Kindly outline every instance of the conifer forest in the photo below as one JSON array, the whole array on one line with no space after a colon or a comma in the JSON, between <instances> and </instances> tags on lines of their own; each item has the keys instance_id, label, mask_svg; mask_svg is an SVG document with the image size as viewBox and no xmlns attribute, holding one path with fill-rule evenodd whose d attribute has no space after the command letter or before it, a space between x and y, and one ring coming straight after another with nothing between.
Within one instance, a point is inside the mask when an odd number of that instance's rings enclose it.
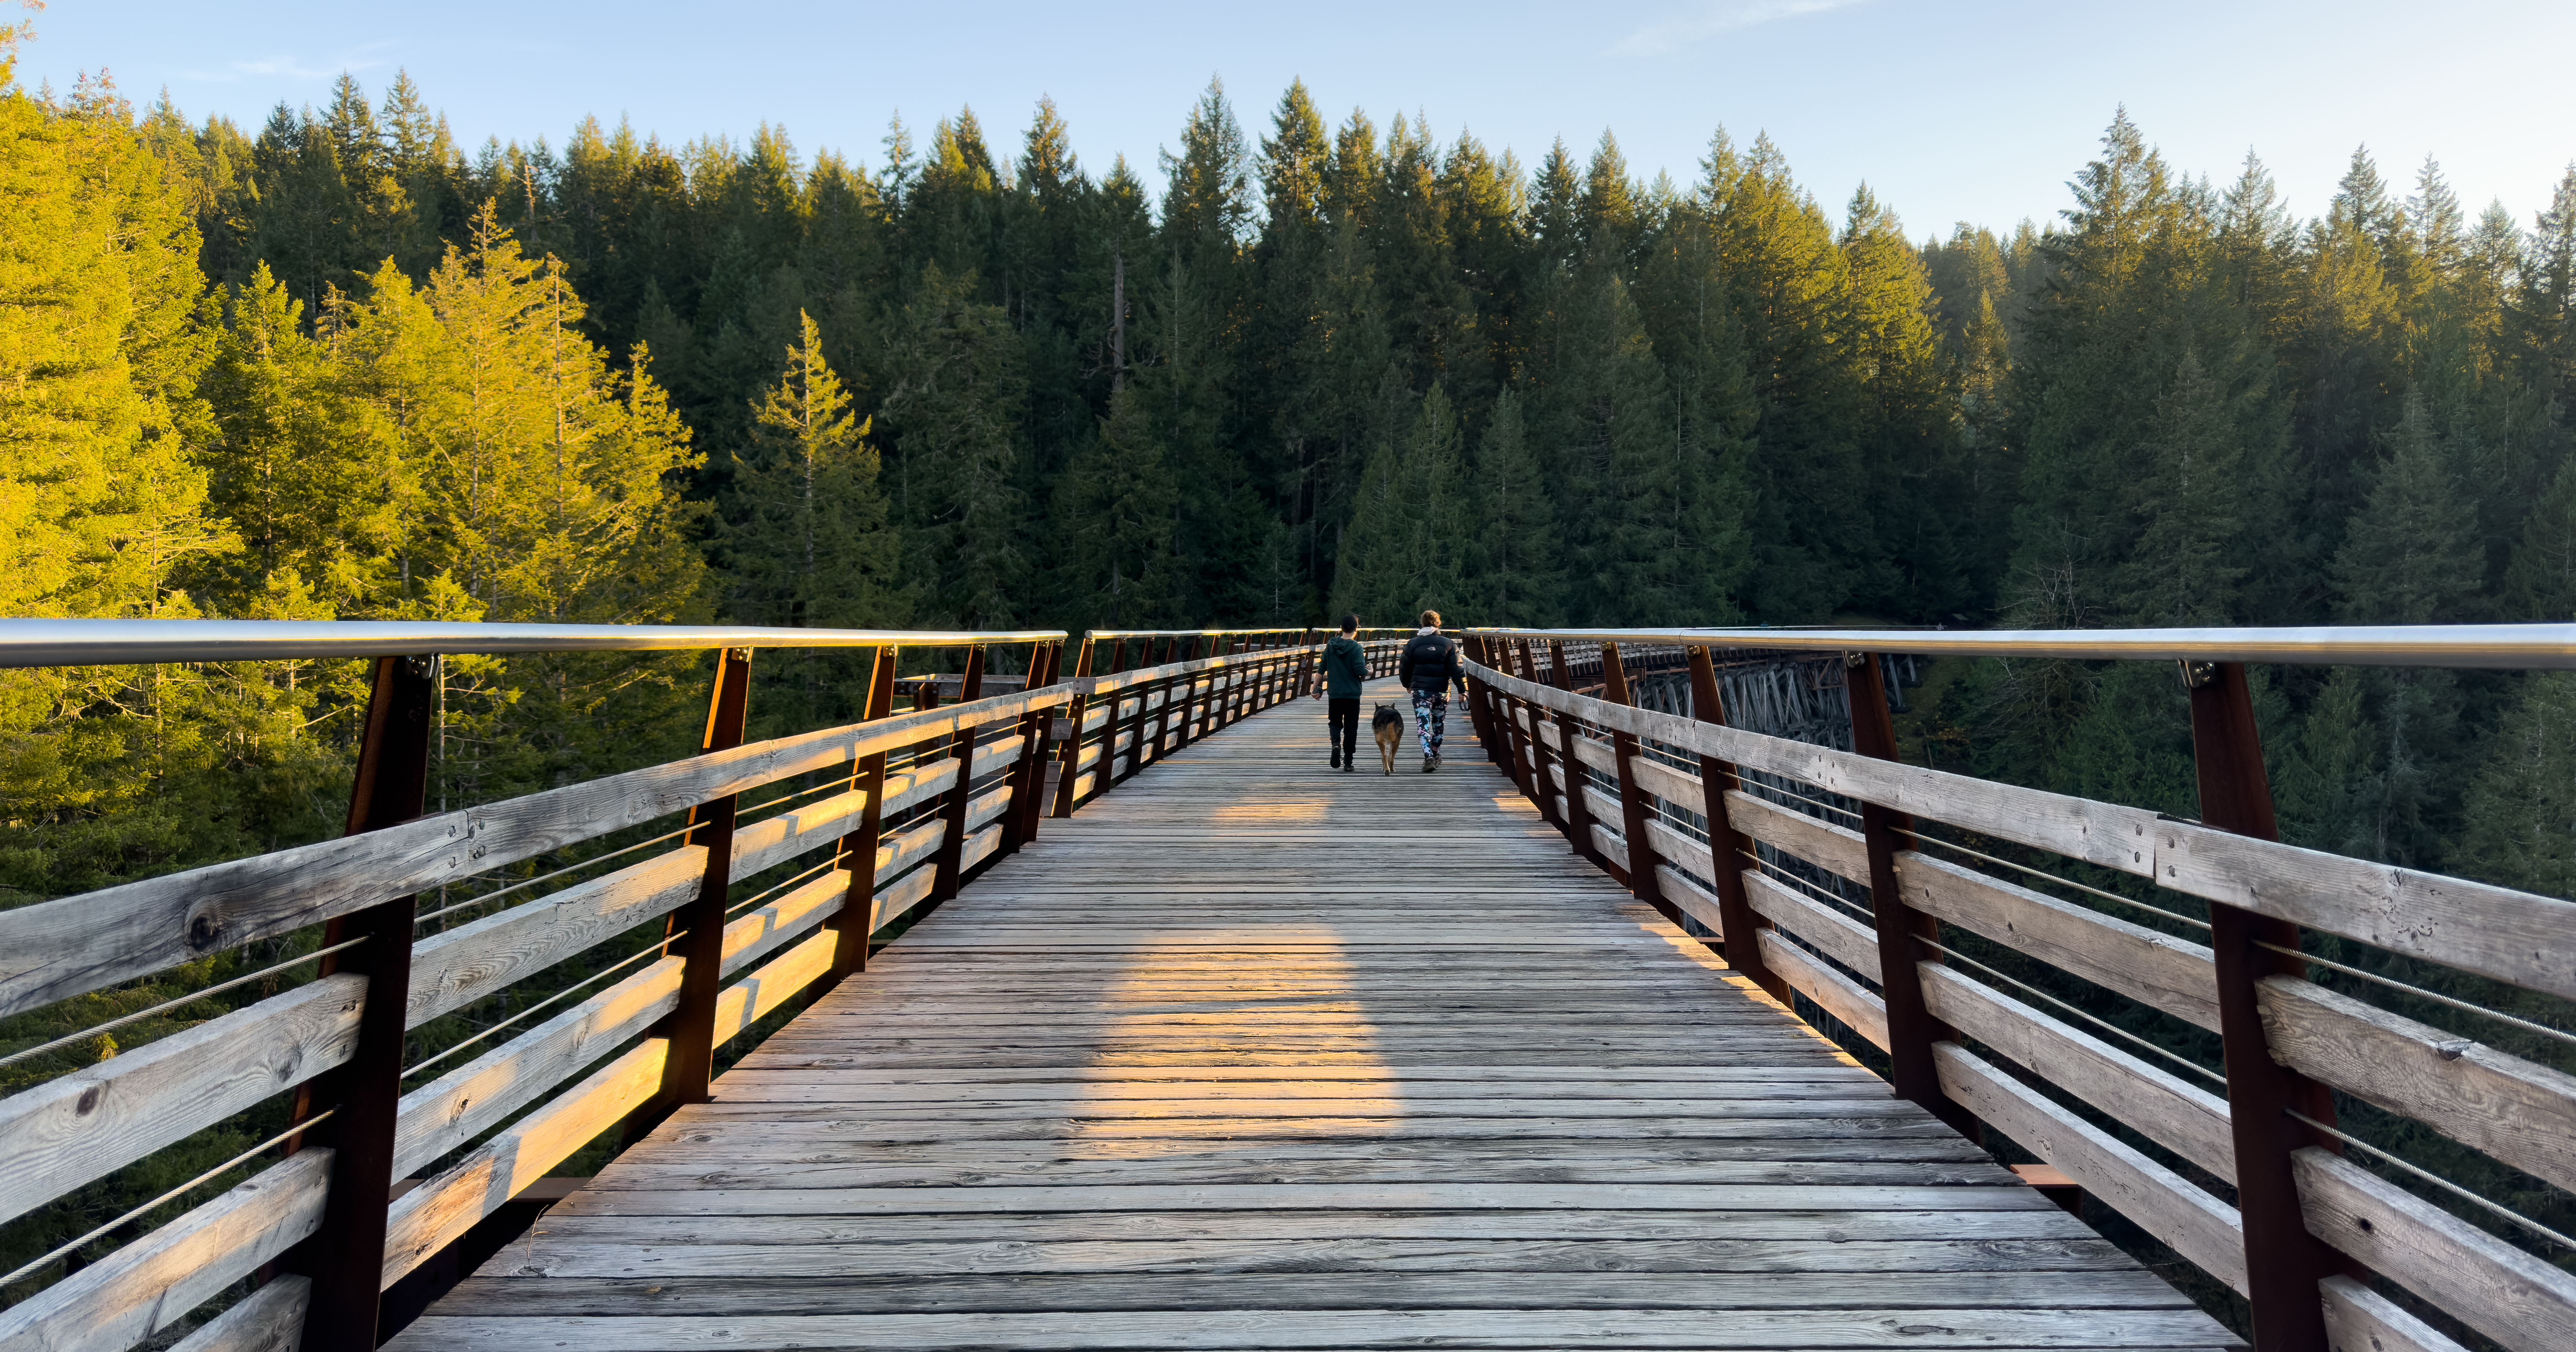
<instances>
[{"instance_id":1,"label":"conifer forest","mask_svg":"<svg viewBox=\"0 0 2576 1352\"><path fill-rule=\"evenodd\" d=\"M2115 109L2056 220L1911 223L1864 186L1804 184L1769 137L1714 127L1693 175L1640 177L1609 132L1528 161L1423 122L1332 114L1300 83L1255 106L1215 85L1182 110L1159 164L1078 162L1050 102L1007 131L968 112L891 131L865 163L766 126L746 143L584 121L557 139L463 147L407 76L242 128L90 81L61 94L0 77L0 615L1043 628L1401 624L1429 605L1461 624L1644 626L1851 623L2040 628L2552 621L2576 619L2576 166L2531 219L2461 201L2436 165L2382 165L2358 150L2321 216L2293 217L2262 164L2176 165ZM337 834L366 683L358 662L14 670L0 675L0 906ZM2576 674L2260 668L2257 696L2288 839L2559 896L2576 895ZM1900 723L1910 760L2190 816L2195 805L2184 688L2162 667L1935 661ZM703 653L450 659L434 803L488 801L694 751L709 669ZM856 717L854 659L779 652L759 667L755 733ZM53 1036L27 1019L0 1046Z\"/></svg>"}]
</instances>

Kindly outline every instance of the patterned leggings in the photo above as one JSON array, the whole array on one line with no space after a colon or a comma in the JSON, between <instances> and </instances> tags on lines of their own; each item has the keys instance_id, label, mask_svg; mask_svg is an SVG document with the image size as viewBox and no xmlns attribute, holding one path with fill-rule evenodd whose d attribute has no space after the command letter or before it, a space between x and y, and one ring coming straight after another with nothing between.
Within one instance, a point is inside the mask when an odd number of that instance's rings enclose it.
<instances>
[{"instance_id":1,"label":"patterned leggings","mask_svg":"<svg viewBox=\"0 0 2576 1352\"><path fill-rule=\"evenodd\" d=\"M1448 699L1446 690L1426 691L1418 689L1410 692L1423 754L1427 757L1438 755L1445 735L1445 716Z\"/></svg>"}]
</instances>

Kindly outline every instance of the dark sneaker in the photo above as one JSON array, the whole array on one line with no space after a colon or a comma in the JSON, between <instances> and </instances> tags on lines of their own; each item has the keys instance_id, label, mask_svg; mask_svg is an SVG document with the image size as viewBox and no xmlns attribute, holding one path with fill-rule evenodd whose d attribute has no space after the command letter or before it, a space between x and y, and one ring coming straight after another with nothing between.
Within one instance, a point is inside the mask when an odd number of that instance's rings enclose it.
<instances>
[{"instance_id":1,"label":"dark sneaker","mask_svg":"<svg viewBox=\"0 0 2576 1352\"><path fill-rule=\"evenodd\" d=\"M1332 768L1341 768L1342 762L1342 758L1339 750L1332 751L1330 764Z\"/></svg>"},{"instance_id":2,"label":"dark sneaker","mask_svg":"<svg viewBox=\"0 0 2576 1352\"><path fill-rule=\"evenodd\" d=\"M1345 773L1353 773L1356 769L1355 756L1351 762L1344 764L1342 767Z\"/></svg>"},{"instance_id":3,"label":"dark sneaker","mask_svg":"<svg viewBox=\"0 0 2576 1352\"><path fill-rule=\"evenodd\" d=\"M1424 774L1432 773L1437 767L1437 757L1426 755L1423 759L1421 769Z\"/></svg>"}]
</instances>

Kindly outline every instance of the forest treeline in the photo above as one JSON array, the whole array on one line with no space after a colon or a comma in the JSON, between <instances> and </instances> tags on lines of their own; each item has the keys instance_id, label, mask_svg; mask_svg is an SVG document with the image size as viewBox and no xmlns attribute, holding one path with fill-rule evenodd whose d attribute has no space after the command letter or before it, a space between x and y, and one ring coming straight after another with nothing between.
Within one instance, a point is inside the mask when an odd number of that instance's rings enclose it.
<instances>
[{"instance_id":1,"label":"forest treeline","mask_svg":"<svg viewBox=\"0 0 2576 1352\"><path fill-rule=\"evenodd\" d=\"M321 108L279 108L258 130L130 104L103 80L0 98L0 440L0 613L1051 627L1394 622L1427 603L1466 623L1646 625L1871 621L2048 627L2563 620L2575 615L2576 168L2532 221L2465 209L2432 162L2398 184L2358 152L2322 218L2294 219L2257 158L2223 182L2178 171L2119 115L2057 224L1916 239L1865 186L1829 211L1768 138L1715 134L1691 182L1639 177L1611 135L1531 164L1418 119L1329 118L1300 83L1247 126L1216 84L1185 115L1154 187L1127 161L1082 165L1050 102L1006 145L968 112L888 136L871 169L779 130L674 144L622 125L466 153L407 76L375 99L346 76ZM329 831L344 789L352 668L293 665L14 673L2 684L0 886L35 897ZM2280 669L2262 684L2284 814L2304 842L2566 894L2576 890L2576 689L2567 677ZM2180 685L2165 669L1999 662L1950 670L1910 727L1934 763L2177 812L2194 810ZM683 658L452 661L441 792L485 799L683 748L702 679ZM850 713L849 670L829 658L771 655L758 711L778 728Z\"/></svg>"}]
</instances>

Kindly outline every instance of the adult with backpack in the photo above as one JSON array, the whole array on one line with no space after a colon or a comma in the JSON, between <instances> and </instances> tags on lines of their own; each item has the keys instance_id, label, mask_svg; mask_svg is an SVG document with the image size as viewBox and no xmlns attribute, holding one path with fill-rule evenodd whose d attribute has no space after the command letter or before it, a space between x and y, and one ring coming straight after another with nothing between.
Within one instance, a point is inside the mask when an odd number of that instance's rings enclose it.
<instances>
[{"instance_id":1,"label":"adult with backpack","mask_svg":"<svg viewBox=\"0 0 2576 1352\"><path fill-rule=\"evenodd\" d=\"M1448 689L1453 683L1463 696L1466 688L1463 659L1457 642L1439 633L1441 617L1437 611L1425 610L1420 617L1421 627L1403 649L1397 676L1410 693L1423 754L1422 773L1431 773L1440 767Z\"/></svg>"}]
</instances>

